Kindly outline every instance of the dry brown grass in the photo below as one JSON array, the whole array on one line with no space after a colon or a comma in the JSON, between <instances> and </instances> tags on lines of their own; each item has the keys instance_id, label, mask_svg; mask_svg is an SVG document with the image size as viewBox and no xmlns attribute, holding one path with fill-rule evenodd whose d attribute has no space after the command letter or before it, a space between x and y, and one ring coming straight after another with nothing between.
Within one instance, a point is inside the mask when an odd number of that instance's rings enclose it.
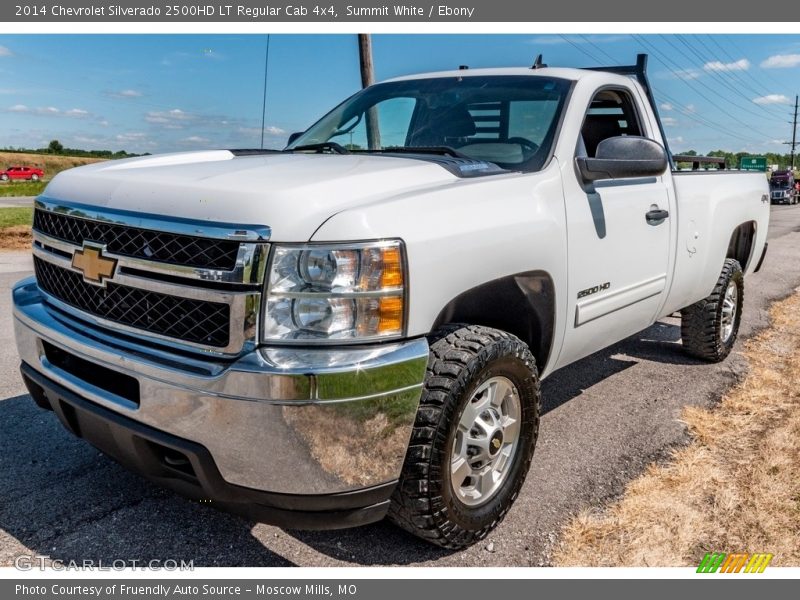
<instances>
[{"instance_id":1,"label":"dry brown grass","mask_svg":"<svg viewBox=\"0 0 800 600\"><path fill-rule=\"evenodd\" d=\"M774 553L774 566L800 566L800 328L796 316L800 310L800 292L772 306L772 327L746 344L745 352L750 364L750 374L712 409L686 408L682 416L694 440L686 447L676 451L667 465L651 465L644 475L630 483L621 499L603 511L581 513L565 528L561 545L554 554L553 562L560 566L697 566L706 551Z\"/></svg>"},{"instance_id":2,"label":"dry brown grass","mask_svg":"<svg viewBox=\"0 0 800 600\"><path fill-rule=\"evenodd\" d=\"M26 250L30 249L32 241L31 234L31 228L27 225L17 225L15 226L0 228L0 250Z\"/></svg>"},{"instance_id":3,"label":"dry brown grass","mask_svg":"<svg viewBox=\"0 0 800 600\"><path fill-rule=\"evenodd\" d=\"M97 158L78 157L22 153L4 152L0 151L0 171L10 166L22 165L42 168L45 172L45 179L50 179L59 172L66 169L105 160Z\"/></svg>"},{"instance_id":4,"label":"dry brown grass","mask_svg":"<svg viewBox=\"0 0 800 600\"><path fill-rule=\"evenodd\" d=\"M355 418L337 406L311 405L303 407L294 407L283 412L287 423L295 427L310 448L313 455L323 469L348 484L364 486L374 485L390 479L394 472L394 466L404 457L408 435L407 429L392 424L383 412L366 419ZM381 440L376 444L375 439Z\"/></svg>"}]
</instances>

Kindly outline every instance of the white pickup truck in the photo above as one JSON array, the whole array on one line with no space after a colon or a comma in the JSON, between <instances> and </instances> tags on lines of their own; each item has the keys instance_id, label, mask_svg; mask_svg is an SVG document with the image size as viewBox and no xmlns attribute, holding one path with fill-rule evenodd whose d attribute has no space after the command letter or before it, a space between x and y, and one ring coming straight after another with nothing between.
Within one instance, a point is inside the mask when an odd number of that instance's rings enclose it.
<instances>
[{"instance_id":1,"label":"white pickup truck","mask_svg":"<svg viewBox=\"0 0 800 600\"><path fill-rule=\"evenodd\" d=\"M539 424L541 378L680 310L684 348L702 360L721 361L734 345L741 316L744 275L758 270L765 253L770 201L763 173L674 170L640 58L635 66L588 69L545 68L469 69L399 78L369 87L345 101L279 151L215 151L154 156L89 165L58 174L36 202L33 226L35 275L13 288L14 322L23 378L36 404L53 411L65 426L125 465L192 498L290 528L352 527L388 517L430 542L457 549L482 538L503 519L519 492L533 455Z\"/></svg>"}]
</instances>

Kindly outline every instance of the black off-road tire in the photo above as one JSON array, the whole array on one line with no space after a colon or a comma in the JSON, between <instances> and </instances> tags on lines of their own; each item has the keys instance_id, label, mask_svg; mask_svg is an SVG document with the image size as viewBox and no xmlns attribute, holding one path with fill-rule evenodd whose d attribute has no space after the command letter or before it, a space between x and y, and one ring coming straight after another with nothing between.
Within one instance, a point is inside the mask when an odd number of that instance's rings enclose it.
<instances>
[{"instance_id":1,"label":"black off-road tire","mask_svg":"<svg viewBox=\"0 0 800 600\"><path fill-rule=\"evenodd\" d=\"M511 334L487 327L468 325L451 325L436 332L430 339L431 347L425 382L402 473L389 510L389 518L397 525L417 536L441 547L456 549L467 547L482 539L501 522L517 497L529 469L538 432L540 405L540 388L535 360L526 344ZM485 381L496 376L507 377L517 389L521 406L520 438L508 474L500 488L484 504L473 506L466 505L453 492L449 479L452 447L461 414L476 389Z\"/></svg>"},{"instance_id":2,"label":"black off-road tire","mask_svg":"<svg viewBox=\"0 0 800 600\"><path fill-rule=\"evenodd\" d=\"M711 294L706 298L682 310L681 332L683 347L691 355L710 362L720 362L728 356L736 340L741 320L744 292L744 284L743 273L739 262L734 259L726 259L720 277ZM733 321L733 330L727 340L723 340L721 334L723 306L726 290L732 281L738 290L735 315Z\"/></svg>"}]
</instances>

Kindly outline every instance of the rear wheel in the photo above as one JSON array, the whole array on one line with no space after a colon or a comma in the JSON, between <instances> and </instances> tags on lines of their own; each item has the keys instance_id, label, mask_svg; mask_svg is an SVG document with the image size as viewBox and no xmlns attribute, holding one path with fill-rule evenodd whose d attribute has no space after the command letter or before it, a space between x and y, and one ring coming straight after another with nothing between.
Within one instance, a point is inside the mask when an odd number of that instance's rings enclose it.
<instances>
[{"instance_id":1,"label":"rear wheel","mask_svg":"<svg viewBox=\"0 0 800 600\"><path fill-rule=\"evenodd\" d=\"M31 180L35 182L38 181L39 181L40 178L39 175L34 173L34 174L31 175Z\"/></svg>"},{"instance_id":2,"label":"rear wheel","mask_svg":"<svg viewBox=\"0 0 800 600\"><path fill-rule=\"evenodd\" d=\"M735 259L726 259L720 276L710 296L686 308L681 311L682 318L681 331L684 348L692 355L711 362L720 362L728 356L737 338L740 325L744 291L743 274L740 264Z\"/></svg>"},{"instance_id":3,"label":"rear wheel","mask_svg":"<svg viewBox=\"0 0 800 600\"><path fill-rule=\"evenodd\" d=\"M513 335L487 327L459 325L449 327L433 335L426 379L404 466L389 512L390 519L404 529L439 546L455 549L466 547L482 539L502 521L519 493L529 468L538 431L540 397L538 375L534 359L526 345Z\"/></svg>"}]
</instances>

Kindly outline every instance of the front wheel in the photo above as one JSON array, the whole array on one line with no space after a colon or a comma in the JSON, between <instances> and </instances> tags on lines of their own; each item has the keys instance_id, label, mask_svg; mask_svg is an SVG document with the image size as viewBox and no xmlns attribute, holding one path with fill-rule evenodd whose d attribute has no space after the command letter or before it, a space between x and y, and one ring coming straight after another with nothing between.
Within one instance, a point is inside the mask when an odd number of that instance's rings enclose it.
<instances>
[{"instance_id":1,"label":"front wheel","mask_svg":"<svg viewBox=\"0 0 800 600\"><path fill-rule=\"evenodd\" d=\"M736 340L741 320L744 290L743 273L739 262L733 259L726 259L720 276L710 296L682 310L681 334L684 348L692 355L710 362L720 362L728 356Z\"/></svg>"},{"instance_id":2,"label":"front wheel","mask_svg":"<svg viewBox=\"0 0 800 600\"><path fill-rule=\"evenodd\" d=\"M0 180L4 181L5 182L9 180L9 176L7 174L4 174L0 175Z\"/></svg>"},{"instance_id":3,"label":"front wheel","mask_svg":"<svg viewBox=\"0 0 800 600\"><path fill-rule=\"evenodd\" d=\"M461 325L449 327L433 335L425 384L400 480L392 499L389 516L394 523L425 540L450 549L464 548L482 539L502 521L518 495L530 465L538 431L540 396L538 376L534 358L525 344L513 335L486 327Z\"/></svg>"}]
</instances>

